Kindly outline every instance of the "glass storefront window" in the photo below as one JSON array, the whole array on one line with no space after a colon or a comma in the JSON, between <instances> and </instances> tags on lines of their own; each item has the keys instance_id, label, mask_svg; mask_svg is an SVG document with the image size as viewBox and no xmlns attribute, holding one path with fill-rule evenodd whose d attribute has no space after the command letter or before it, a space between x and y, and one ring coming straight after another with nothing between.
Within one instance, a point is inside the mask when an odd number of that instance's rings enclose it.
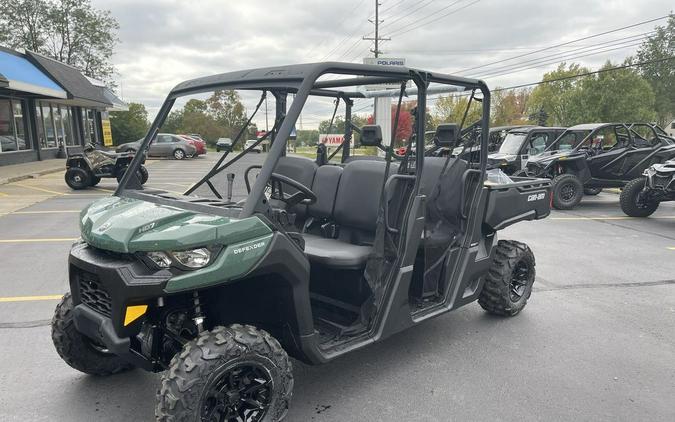
<instances>
[{"instance_id":1,"label":"glass storefront window","mask_svg":"<svg viewBox=\"0 0 675 422\"><path fill-rule=\"evenodd\" d=\"M64 106L62 110L63 114L63 123L64 131L66 139L66 145L70 146L74 146L78 145L76 138L73 131L73 116L71 111L71 107L66 107Z\"/></svg>"},{"instance_id":2,"label":"glass storefront window","mask_svg":"<svg viewBox=\"0 0 675 422\"><path fill-rule=\"evenodd\" d=\"M42 119L44 125L45 141L41 148L53 148L57 147L56 131L55 131L53 119L52 112L51 108L49 104L41 103L41 107Z\"/></svg>"},{"instance_id":3,"label":"glass storefront window","mask_svg":"<svg viewBox=\"0 0 675 422\"><path fill-rule=\"evenodd\" d=\"M18 100L4 98L0 98L0 152L11 152L29 149L30 145L26 137L25 122L23 116L23 105L22 101Z\"/></svg>"},{"instance_id":4,"label":"glass storefront window","mask_svg":"<svg viewBox=\"0 0 675 422\"><path fill-rule=\"evenodd\" d=\"M0 99L0 152L9 152L18 150L15 138L14 137L14 133L10 100L6 99Z\"/></svg>"},{"instance_id":5,"label":"glass storefront window","mask_svg":"<svg viewBox=\"0 0 675 422\"><path fill-rule=\"evenodd\" d=\"M30 143L28 137L26 133L26 122L24 118L24 103L19 100L12 100L12 107L14 122L15 136L17 144L19 150L26 150L30 149Z\"/></svg>"}]
</instances>

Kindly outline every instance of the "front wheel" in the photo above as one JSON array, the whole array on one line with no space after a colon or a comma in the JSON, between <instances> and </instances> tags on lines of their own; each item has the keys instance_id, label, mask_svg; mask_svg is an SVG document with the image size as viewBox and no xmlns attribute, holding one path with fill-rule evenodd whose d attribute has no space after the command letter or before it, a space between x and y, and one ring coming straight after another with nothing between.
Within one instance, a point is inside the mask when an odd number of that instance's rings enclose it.
<instances>
[{"instance_id":1,"label":"front wheel","mask_svg":"<svg viewBox=\"0 0 675 422\"><path fill-rule=\"evenodd\" d=\"M149 177L149 173L147 169L144 165L141 165L139 170L141 177L141 184L144 185L147 181Z\"/></svg>"},{"instance_id":2,"label":"front wheel","mask_svg":"<svg viewBox=\"0 0 675 422\"><path fill-rule=\"evenodd\" d=\"M627 215L633 217L648 217L656 211L659 205L658 201L650 200L644 196L644 190L646 183L646 178L642 177L628 182L623 189L620 196L620 203L622 211Z\"/></svg>"},{"instance_id":3,"label":"front wheel","mask_svg":"<svg viewBox=\"0 0 675 422\"><path fill-rule=\"evenodd\" d=\"M109 375L132 369L133 366L114 354L110 353L102 346L97 344L76 330L72 316L73 306L71 294L66 293L57 307L51 323L52 331L52 340L58 354L68 365L77 370L87 374L101 376Z\"/></svg>"},{"instance_id":4,"label":"front wheel","mask_svg":"<svg viewBox=\"0 0 675 422\"><path fill-rule=\"evenodd\" d=\"M486 277L484 285L478 300L479 305L489 313L505 316L513 316L519 313L525 306L531 294L536 274L535 269L535 259L533 253L526 244L517 241L499 240L495 252L495 257Z\"/></svg>"},{"instance_id":5,"label":"front wheel","mask_svg":"<svg viewBox=\"0 0 675 422\"><path fill-rule=\"evenodd\" d=\"M236 324L228 327L218 327L200 334L198 338L186 344L180 353L172 358L169 369L162 375L161 387L157 396L156 416L158 421L280 421L286 416L293 389L292 367L288 356L276 339L266 332L253 326Z\"/></svg>"},{"instance_id":6,"label":"front wheel","mask_svg":"<svg viewBox=\"0 0 675 422\"><path fill-rule=\"evenodd\" d=\"M557 209L563 210L572 209L581 202L583 195L583 185L576 175L565 173L555 177L552 182L552 198L553 206Z\"/></svg>"},{"instance_id":7,"label":"front wheel","mask_svg":"<svg viewBox=\"0 0 675 422\"><path fill-rule=\"evenodd\" d=\"M183 160L186 156L185 152L181 149L175 149L173 153L173 157L177 160Z\"/></svg>"}]
</instances>

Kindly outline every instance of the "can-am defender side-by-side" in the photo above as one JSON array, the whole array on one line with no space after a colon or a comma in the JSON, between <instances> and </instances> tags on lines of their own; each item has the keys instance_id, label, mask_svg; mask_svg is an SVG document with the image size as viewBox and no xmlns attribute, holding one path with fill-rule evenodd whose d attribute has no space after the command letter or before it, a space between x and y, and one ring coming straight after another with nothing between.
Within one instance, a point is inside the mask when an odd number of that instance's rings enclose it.
<instances>
[{"instance_id":1,"label":"can-am defender side-by-side","mask_svg":"<svg viewBox=\"0 0 675 422\"><path fill-rule=\"evenodd\" d=\"M572 209L581 202L585 189L621 188L630 181L638 177L652 164L660 163L675 157L675 145L672 140L657 131L654 125L614 123L606 124L597 123L577 125L569 128L547 148L545 152L529 159L526 168L526 174L530 176L551 178L553 185L552 190L553 206L558 209ZM639 135L644 131L651 135Z\"/></svg>"},{"instance_id":2,"label":"can-am defender side-by-side","mask_svg":"<svg viewBox=\"0 0 675 422\"><path fill-rule=\"evenodd\" d=\"M525 169L526 164L529 158L543 153L547 147L551 145L565 130L565 128L559 127L527 126L508 131L497 152L488 155L488 165L495 168L499 168L508 175L512 175Z\"/></svg>"},{"instance_id":3,"label":"can-am defender side-by-side","mask_svg":"<svg viewBox=\"0 0 675 422\"><path fill-rule=\"evenodd\" d=\"M66 184L72 189L78 190L97 185L102 178L114 178L120 181L135 155L134 152L115 153L98 149L92 144L87 144L84 148L79 151L68 151L68 155L66 163L66 172L64 176ZM142 153L143 159L137 170L137 178L141 184L145 184L149 176L147 168L143 164L145 157ZM72 146L69 150L73 150Z\"/></svg>"},{"instance_id":4,"label":"can-am defender side-by-side","mask_svg":"<svg viewBox=\"0 0 675 422\"><path fill-rule=\"evenodd\" d=\"M252 120L266 99L273 102L276 116L273 128L256 142L271 141L268 154L248 154L248 164L241 160L256 144L227 161L226 151L211 170L182 196L148 188L131 189L129 182L143 157L137 154L114 195L93 203L81 212L81 241L73 245L69 258L70 291L56 308L51 335L58 353L69 366L89 374L108 375L135 367L163 372L155 414L161 421L280 421L286 413L294 390L290 356L310 364L320 364L379 341L405 329L475 301L490 313L513 317L526 306L535 278L535 256L522 242L497 239L497 231L521 221L545 218L549 213L550 180L518 177L506 184L488 183L486 176L490 91L482 81L407 68L335 63L318 63L232 72L187 81L173 88L152 124L139 152L144 151L171 111L193 97L224 89L258 102L232 143L233 147L245 141ZM417 103L408 151L400 160L393 161L393 139L383 139L380 126L368 125L360 129L360 144L384 151L384 160L350 156L351 125L347 125L340 163L319 165L313 160L285 155L289 137L303 108L334 102L344 106L346 121L350 121L353 103L366 104L382 94L397 97L391 133L396 134L403 96ZM412 154L412 145L423 152L428 90L469 91L482 99L481 153L479 162ZM453 149L462 123L439 127L436 144ZM369 91L363 87L395 83L401 88L391 91ZM240 199L233 184L243 178L249 193ZM239 167L245 177L223 171Z\"/></svg>"},{"instance_id":5,"label":"can-am defender side-by-side","mask_svg":"<svg viewBox=\"0 0 675 422\"><path fill-rule=\"evenodd\" d=\"M660 202L675 201L675 160L671 160L661 164L655 164L645 170L643 176L630 181L623 189L620 196L620 202L622 210L626 215L634 217L648 217L658 209Z\"/></svg>"}]
</instances>

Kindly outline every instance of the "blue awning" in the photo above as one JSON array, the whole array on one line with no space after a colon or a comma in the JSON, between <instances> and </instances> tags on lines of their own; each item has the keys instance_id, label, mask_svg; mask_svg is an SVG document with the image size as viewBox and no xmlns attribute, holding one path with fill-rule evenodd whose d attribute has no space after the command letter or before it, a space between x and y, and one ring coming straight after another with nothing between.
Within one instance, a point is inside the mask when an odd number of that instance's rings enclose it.
<instances>
[{"instance_id":1,"label":"blue awning","mask_svg":"<svg viewBox=\"0 0 675 422\"><path fill-rule=\"evenodd\" d=\"M47 97L60 98L64 99L68 97L67 93L56 83L26 59L20 56L4 51L0 50L0 80L7 80L7 89L35 94Z\"/></svg>"}]
</instances>

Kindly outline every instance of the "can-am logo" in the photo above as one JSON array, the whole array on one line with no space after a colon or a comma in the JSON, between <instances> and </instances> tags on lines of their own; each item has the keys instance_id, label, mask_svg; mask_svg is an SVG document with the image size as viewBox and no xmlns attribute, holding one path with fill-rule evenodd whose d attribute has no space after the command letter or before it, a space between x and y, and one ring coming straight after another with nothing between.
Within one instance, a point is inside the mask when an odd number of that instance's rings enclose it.
<instances>
[{"instance_id":1,"label":"can-am logo","mask_svg":"<svg viewBox=\"0 0 675 422\"><path fill-rule=\"evenodd\" d=\"M238 254L255 250L265 246L266 242L262 241L256 243L240 247L233 249L233 254L237 255Z\"/></svg>"}]
</instances>

